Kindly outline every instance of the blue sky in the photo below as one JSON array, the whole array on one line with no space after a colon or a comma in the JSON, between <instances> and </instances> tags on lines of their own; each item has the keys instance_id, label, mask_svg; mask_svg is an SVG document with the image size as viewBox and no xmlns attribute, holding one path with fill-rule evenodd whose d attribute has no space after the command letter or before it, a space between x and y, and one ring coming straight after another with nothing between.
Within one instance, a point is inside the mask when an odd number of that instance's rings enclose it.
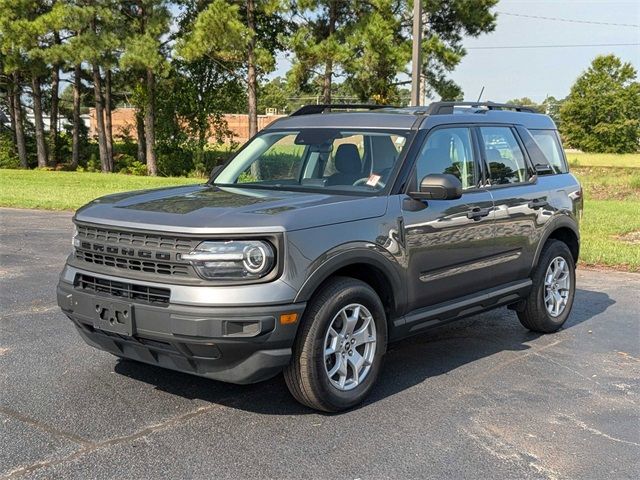
<instances>
[{"instance_id":1,"label":"blue sky","mask_svg":"<svg viewBox=\"0 0 640 480\"><path fill-rule=\"evenodd\" d=\"M633 64L640 71L640 32L640 28L545 20L499 14L495 32L476 38L467 38L463 44L468 50L467 56L450 76L463 87L466 100L476 100L481 89L484 85L483 100L504 101L512 98L527 96L538 102L550 95L560 98L565 97L574 81L596 55L612 53ZM640 0L612 1L558 0L502 0L494 9L499 12L587 21L627 24L640 24ZM474 47L493 47L537 45L618 44L635 42L633 46L545 48L525 49L474 49ZM279 57L277 71L271 76L284 75L290 64L285 57Z\"/></svg>"}]
</instances>

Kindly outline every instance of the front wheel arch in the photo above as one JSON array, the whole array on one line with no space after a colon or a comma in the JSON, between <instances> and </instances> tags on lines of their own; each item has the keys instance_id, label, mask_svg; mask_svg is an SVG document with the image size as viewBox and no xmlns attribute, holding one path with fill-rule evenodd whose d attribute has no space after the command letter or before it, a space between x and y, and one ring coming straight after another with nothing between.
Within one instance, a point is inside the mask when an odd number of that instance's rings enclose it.
<instances>
[{"instance_id":1,"label":"front wheel arch","mask_svg":"<svg viewBox=\"0 0 640 480\"><path fill-rule=\"evenodd\" d=\"M402 286L401 276L395 261L383 254L371 248L356 247L336 254L332 256L313 271L296 296L295 302L308 302L324 283L336 276L355 278L368 284L378 295L383 303L388 318L394 318L402 313L402 309L406 302L406 293Z\"/></svg>"}]
</instances>

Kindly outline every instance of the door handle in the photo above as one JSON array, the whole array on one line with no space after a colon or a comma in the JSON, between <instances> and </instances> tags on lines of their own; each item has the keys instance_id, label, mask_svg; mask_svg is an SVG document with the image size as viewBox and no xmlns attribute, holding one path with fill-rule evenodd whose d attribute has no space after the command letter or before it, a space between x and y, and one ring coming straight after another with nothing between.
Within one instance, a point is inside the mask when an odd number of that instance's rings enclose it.
<instances>
[{"instance_id":1,"label":"door handle","mask_svg":"<svg viewBox=\"0 0 640 480\"><path fill-rule=\"evenodd\" d=\"M528 203L528 208L536 210L544 207L549 205L548 201L544 199L534 199L529 202Z\"/></svg>"},{"instance_id":2,"label":"door handle","mask_svg":"<svg viewBox=\"0 0 640 480\"><path fill-rule=\"evenodd\" d=\"M490 214L491 209L489 208L473 207L467 212L467 218L475 220L479 220L484 217L485 217Z\"/></svg>"}]
</instances>

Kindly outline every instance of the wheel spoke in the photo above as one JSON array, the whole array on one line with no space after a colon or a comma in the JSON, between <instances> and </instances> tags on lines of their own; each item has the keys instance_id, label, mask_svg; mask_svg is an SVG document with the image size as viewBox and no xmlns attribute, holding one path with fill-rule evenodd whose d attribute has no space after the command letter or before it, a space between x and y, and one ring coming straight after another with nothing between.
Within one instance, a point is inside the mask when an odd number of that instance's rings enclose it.
<instances>
[{"instance_id":1,"label":"wheel spoke","mask_svg":"<svg viewBox=\"0 0 640 480\"><path fill-rule=\"evenodd\" d=\"M338 370L342 367L343 361L341 355L337 355L336 357L336 361L333 367L327 373L330 379L331 378L338 372Z\"/></svg>"},{"instance_id":2,"label":"wheel spoke","mask_svg":"<svg viewBox=\"0 0 640 480\"><path fill-rule=\"evenodd\" d=\"M339 378L338 382L341 387L344 387L345 384L347 379L348 373L348 367L347 363L348 362L343 359L341 359L340 364L338 370Z\"/></svg>"},{"instance_id":3,"label":"wheel spoke","mask_svg":"<svg viewBox=\"0 0 640 480\"><path fill-rule=\"evenodd\" d=\"M353 309L352 315L348 316L345 324L345 328L343 330L345 335L351 335L353 332L358 321L360 311L360 307L358 306Z\"/></svg>"},{"instance_id":4,"label":"wheel spoke","mask_svg":"<svg viewBox=\"0 0 640 480\"><path fill-rule=\"evenodd\" d=\"M350 365L353 372L353 380L356 385L360 382L360 375L362 367L365 365L365 361L363 357L357 351L353 350L353 353L347 357L347 361Z\"/></svg>"},{"instance_id":5,"label":"wheel spoke","mask_svg":"<svg viewBox=\"0 0 640 480\"><path fill-rule=\"evenodd\" d=\"M373 320L371 317L367 317L364 321L363 326L353 333L352 339L356 341L352 344L355 348L361 345L375 341L375 337L370 334L370 325Z\"/></svg>"}]
</instances>

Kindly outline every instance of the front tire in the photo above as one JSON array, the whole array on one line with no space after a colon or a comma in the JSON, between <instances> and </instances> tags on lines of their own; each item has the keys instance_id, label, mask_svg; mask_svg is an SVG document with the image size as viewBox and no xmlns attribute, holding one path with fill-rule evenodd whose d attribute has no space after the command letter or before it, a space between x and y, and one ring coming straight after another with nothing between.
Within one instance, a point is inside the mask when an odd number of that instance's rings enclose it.
<instances>
[{"instance_id":1,"label":"front tire","mask_svg":"<svg viewBox=\"0 0 640 480\"><path fill-rule=\"evenodd\" d=\"M524 309L518 312L519 319L523 326L532 331L542 333L552 333L561 328L570 314L574 298L576 281L574 259L567 245L560 241L551 239L544 245L537 268L534 272L532 288L526 300Z\"/></svg>"},{"instance_id":2,"label":"front tire","mask_svg":"<svg viewBox=\"0 0 640 480\"><path fill-rule=\"evenodd\" d=\"M349 277L335 277L326 282L314 296L308 306L294 344L291 362L284 372L284 378L291 393L299 402L314 409L329 412L341 411L359 404L370 392L379 374L387 340L386 316L381 300L373 289L364 282Z\"/></svg>"}]
</instances>

